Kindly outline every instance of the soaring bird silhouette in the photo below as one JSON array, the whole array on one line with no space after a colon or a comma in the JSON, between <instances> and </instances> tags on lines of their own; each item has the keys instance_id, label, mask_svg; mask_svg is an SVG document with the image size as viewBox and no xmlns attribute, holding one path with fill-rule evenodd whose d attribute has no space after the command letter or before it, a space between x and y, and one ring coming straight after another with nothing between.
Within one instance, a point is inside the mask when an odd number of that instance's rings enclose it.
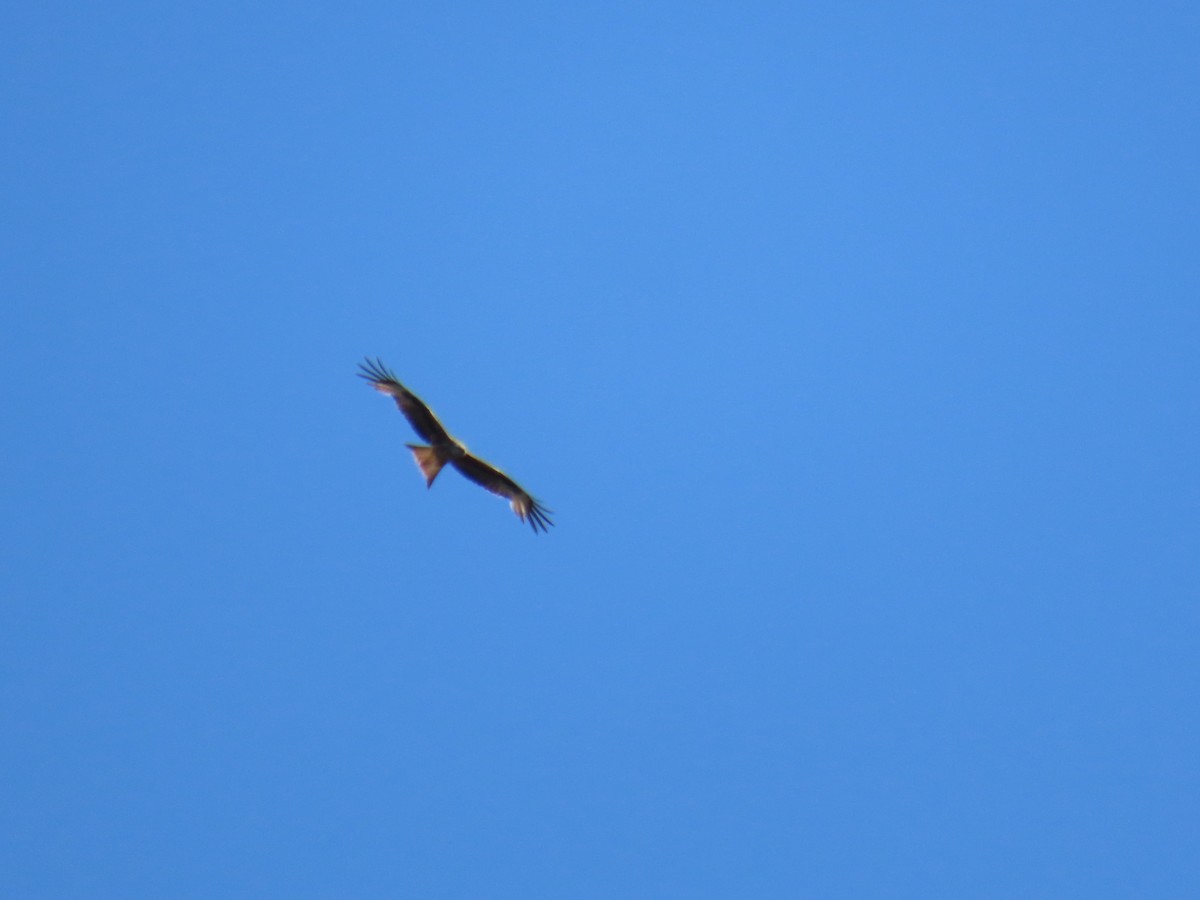
<instances>
[{"instance_id":1,"label":"soaring bird silhouette","mask_svg":"<svg viewBox=\"0 0 1200 900\"><path fill-rule=\"evenodd\" d=\"M535 533L547 530L552 523L548 516L549 511L503 472L468 452L464 445L452 437L424 402L409 390L377 359L366 358L358 375L367 381L377 390L392 397L417 434L427 445L407 444L426 480L427 488L431 487L439 472L448 463L469 479L493 493L508 499L512 509L522 522L528 521Z\"/></svg>"}]
</instances>

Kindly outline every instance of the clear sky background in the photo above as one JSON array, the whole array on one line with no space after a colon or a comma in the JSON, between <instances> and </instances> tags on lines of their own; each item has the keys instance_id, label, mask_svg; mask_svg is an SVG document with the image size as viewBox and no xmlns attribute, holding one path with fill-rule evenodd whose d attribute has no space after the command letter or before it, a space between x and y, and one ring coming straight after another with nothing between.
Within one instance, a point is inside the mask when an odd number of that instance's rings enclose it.
<instances>
[{"instance_id":1,"label":"clear sky background","mask_svg":"<svg viewBox=\"0 0 1200 900\"><path fill-rule=\"evenodd\" d=\"M11 3L0 23L2 119L0 653L0 894L6 897L772 897L1200 897L1200 614L1200 262L1200 16L1194 3L368 3ZM379 355L473 450L506 469L556 512L557 528L536 537L498 500L449 471L427 492L403 444L415 438L392 404L353 376L364 354Z\"/></svg>"}]
</instances>

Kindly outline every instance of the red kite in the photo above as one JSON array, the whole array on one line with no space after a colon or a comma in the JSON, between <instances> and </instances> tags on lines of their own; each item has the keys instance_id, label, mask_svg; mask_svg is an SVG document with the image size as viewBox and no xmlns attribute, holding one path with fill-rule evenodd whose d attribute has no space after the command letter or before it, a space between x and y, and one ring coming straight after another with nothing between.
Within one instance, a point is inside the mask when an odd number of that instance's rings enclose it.
<instances>
[{"instance_id":1,"label":"red kite","mask_svg":"<svg viewBox=\"0 0 1200 900\"><path fill-rule=\"evenodd\" d=\"M367 358L358 375L366 380L377 390L391 396L414 430L429 446L408 444L429 488L445 464L449 463L467 478L488 490L509 500L512 509L523 522L528 521L535 533L553 524L547 515L549 511L504 473L468 452L465 445L453 438L432 412L419 398L400 383L394 374L377 359L373 361Z\"/></svg>"}]
</instances>

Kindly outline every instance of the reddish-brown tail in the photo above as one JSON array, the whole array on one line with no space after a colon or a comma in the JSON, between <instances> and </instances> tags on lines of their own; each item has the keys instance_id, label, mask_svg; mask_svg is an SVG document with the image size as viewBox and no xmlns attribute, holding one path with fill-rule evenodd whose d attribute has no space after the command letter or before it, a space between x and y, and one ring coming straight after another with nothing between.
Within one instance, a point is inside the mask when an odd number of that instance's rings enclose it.
<instances>
[{"instance_id":1,"label":"reddish-brown tail","mask_svg":"<svg viewBox=\"0 0 1200 900\"><path fill-rule=\"evenodd\" d=\"M418 466L426 479L427 488L431 487L438 474L445 464L447 460L440 456L433 447L420 445L408 444Z\"/></svg>"}]
</instances>

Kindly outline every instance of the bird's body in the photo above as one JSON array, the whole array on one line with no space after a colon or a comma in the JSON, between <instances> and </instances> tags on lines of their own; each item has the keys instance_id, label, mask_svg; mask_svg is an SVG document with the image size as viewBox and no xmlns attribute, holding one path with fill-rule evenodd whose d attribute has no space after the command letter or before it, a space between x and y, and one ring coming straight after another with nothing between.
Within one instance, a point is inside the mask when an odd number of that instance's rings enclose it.
<instances>
[{"instance_id":1,"label":"bird's body","mask_svg":"<svg viewBox=\"0 0 1200 900\"><path fill-rule=\"evenodd\" d=\"M464 444L452 437L428 407L410 391L378 360L367 359L358 374L379 391L391 396L414 430L427 444L408 444L429 488L444 466L450 464L470 480L492 492L509 500L514 513L523 521L528 521L535 533L553 524L547 515L549 511L504 473L470 453Z\"/></svg>"}]
</instances>

